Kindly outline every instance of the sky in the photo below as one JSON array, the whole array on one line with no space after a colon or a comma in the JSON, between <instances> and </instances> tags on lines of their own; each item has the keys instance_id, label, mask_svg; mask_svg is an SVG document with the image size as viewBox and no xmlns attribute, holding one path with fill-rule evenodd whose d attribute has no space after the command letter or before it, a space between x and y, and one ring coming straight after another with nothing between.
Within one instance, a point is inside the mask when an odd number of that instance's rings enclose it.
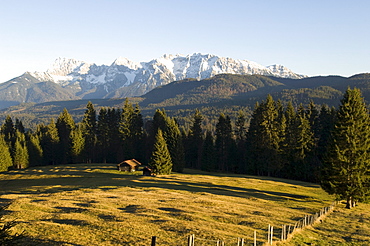
<instances>
[{"instance_id":1,"label":"sky","mask_svg":"<svg viewBox=\"0 0 370 246\"><path fill-rule=\"evenodd\" d=\"M347 76L370 71L370 1L364 0L309 0L168 0L57 0L0 0L0 83L21 75L27 71L46 71L58 57L72 58L93 63L110 65L117 57L124 57L137 62L147 62L166 54L181 54L186 55L196 53L211 54L223 57L253 61L265 66L276 64L282 64L297 73L310 76L323 75L336 75Z\"/></svg>"}]
</instances>

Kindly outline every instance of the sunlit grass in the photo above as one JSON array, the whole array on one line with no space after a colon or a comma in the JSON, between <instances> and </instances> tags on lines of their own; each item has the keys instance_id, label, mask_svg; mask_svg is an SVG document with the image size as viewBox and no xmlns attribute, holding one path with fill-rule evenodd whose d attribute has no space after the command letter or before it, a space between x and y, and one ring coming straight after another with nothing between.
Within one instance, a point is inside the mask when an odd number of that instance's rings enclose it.
<instances>
[{"instance_id":1,"label":"sunlit grass","mask_svg":"<svg viewBox=\"0 0 370 246\"><path fill-rule=\"evenodd\" d=\"M318 185L296 181L240 175L209 173L188 170L183 174L175 174L153 177L143 177L140 172L128 173L117 171L114 165L94 164L88 165L50 166L0 173L0 203L12 202L6 219L16 219L21 223L16 226L16 230L27 232L24 245L150 245L151 236L157 236L158 245L186 245L186 237L193 233L199 238L211 240L223 239L228 242L236 242L236 237L242 237L251 243L254 231L256 229L259 243L266 241L268 223L279 229L282 224L294 223L305 215L316 212L323 207L329 205L333 199L320 189Z\"/></svg>"}]
</instances>

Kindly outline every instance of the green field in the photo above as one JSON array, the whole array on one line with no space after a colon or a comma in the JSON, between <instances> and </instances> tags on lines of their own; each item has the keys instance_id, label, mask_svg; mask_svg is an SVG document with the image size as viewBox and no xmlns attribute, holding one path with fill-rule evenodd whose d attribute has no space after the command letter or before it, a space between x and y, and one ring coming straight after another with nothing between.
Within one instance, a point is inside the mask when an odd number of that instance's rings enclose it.
<instances>
[{"instance_id":1,"label":"green field","mask_svg":"<svg viewBox=\"0 0 370 246\"><path fill-rule=\"evenodd\" d=\"M157 236L157 245L186 245L188 236L195 233L196 245L216 245L215 240L222 239L229 245L236 245L238 237L245 238L247 245L251 245L255 229L259 245L266 241L268 224L280 229L282 224L293 224L307 214L312 214L333 201L333 197L328 195L316 184L280 179L239 175L210 173L188 170L183 174L176 174L153 177L143 177L140 172L130 174L117 171L114 165L94 164L82 164L78 165L48 166L6 172L0 174L0 202L3 204L11 202L5 217L8 221L16 219L19 223L13 228L17 232L24 231L23 245L150 245L152 236ZM288 242L282 245L370 245L370 218L369 205L361 205L351 210L344 210L340 204L324 221L297 234Z\"/></svg>"}]
</instances>

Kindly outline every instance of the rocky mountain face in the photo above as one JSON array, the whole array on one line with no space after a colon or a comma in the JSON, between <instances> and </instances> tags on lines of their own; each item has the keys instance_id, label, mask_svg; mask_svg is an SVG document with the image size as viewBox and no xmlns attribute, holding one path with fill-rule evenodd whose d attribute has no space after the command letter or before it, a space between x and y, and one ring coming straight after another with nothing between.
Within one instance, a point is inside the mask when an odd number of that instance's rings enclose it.
<instances>
[{"instance_id":1,"label":"rocky mountain face","mask_svg":"<svg viewBox=\"0 0 370 246\"><path fill-rule=\"evenodd\" d=\"M40 72L26 73L19 77L15 78L10 81L0 84L0 100L7 101L1 95L15 95L16 101L21 102L31 102L31 98L26 93L36 86L40 90L35 84L40 83L53 83L60 86L63 95L57 97L66 96L65 100L73 98L89 99L98 98L112 98L140 96L159 86L167 84L171 82L188 78L192 78L200 80L212 77L218 74L258 74L277 77L298 79L306 77L298 74L281 65L263 66L251 61L243 60L236 60L229 58L225 58L207 54L194 54L186 56L176 55L165 55L160 58L145 62L138 63L124 58L118 58L110 65L98 65L72 59L58 58L52 66L45 72ZM51 100L47 95L44 100L41 95L50 93L46 90L39 93L37 100L34 97L32 102L41 102ZM51 86L44 86L41 88L48 88Z\"/></svg>"}]
</instances>

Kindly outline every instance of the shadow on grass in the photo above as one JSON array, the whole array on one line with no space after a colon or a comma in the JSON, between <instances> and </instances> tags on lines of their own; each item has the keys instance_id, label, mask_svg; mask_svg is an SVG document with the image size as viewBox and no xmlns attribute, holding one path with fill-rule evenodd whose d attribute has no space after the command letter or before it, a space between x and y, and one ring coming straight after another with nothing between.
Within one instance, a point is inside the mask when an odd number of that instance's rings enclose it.
<instances>
[{"instance_id":1,"label":"shadow on grass","mask_svg":"<svg viewBox=\"0 0 370 246\"><path fill-rule=\"evenodd\" d=\"M69 242L52 240L42 239L38 239L30 237L25 236L24 235L22 239L17 241L14 245L18 245L37 246L57 246L64 245L77 246L81 246L83 245Z\"/></svg>"},{"instance_id":2,"label":"shadow on grass","mask_svg":"<svg viewBox=\"0 0 370 246\"><path fill-rule=\"evenodd\" d=\"M196 182L186 181L164 176L156 177L148 177L129 175L122 172L114 171L114 165L91 165L81 164L79 165L53 166L48 166L17 171L12 171L5 174L10 176L15 175L14 179L0 180L0 192L10 194L39 194L44 193L48 194L81 189L98 188L104 191L116 189L116 187L147 188L159 188L173 190L193 192L198 192L235 197L250 198L255 198L273 201L284 201L287 199L294 201L301 201L310 197L307 196L277 191L266 190L262 190L251 188L246 188L224 185L220 185L202 182ZM297 185L310 186L310 183L298 182L279 179L260 177L251 177L249 178L281 182ZM234 177L243 178L243 176L201 172L201 175L217 176L224 177ZM18 179L20 173L22 178ZM196 175L194 172L189 174Z\"/></svg>"}]
</instances>

